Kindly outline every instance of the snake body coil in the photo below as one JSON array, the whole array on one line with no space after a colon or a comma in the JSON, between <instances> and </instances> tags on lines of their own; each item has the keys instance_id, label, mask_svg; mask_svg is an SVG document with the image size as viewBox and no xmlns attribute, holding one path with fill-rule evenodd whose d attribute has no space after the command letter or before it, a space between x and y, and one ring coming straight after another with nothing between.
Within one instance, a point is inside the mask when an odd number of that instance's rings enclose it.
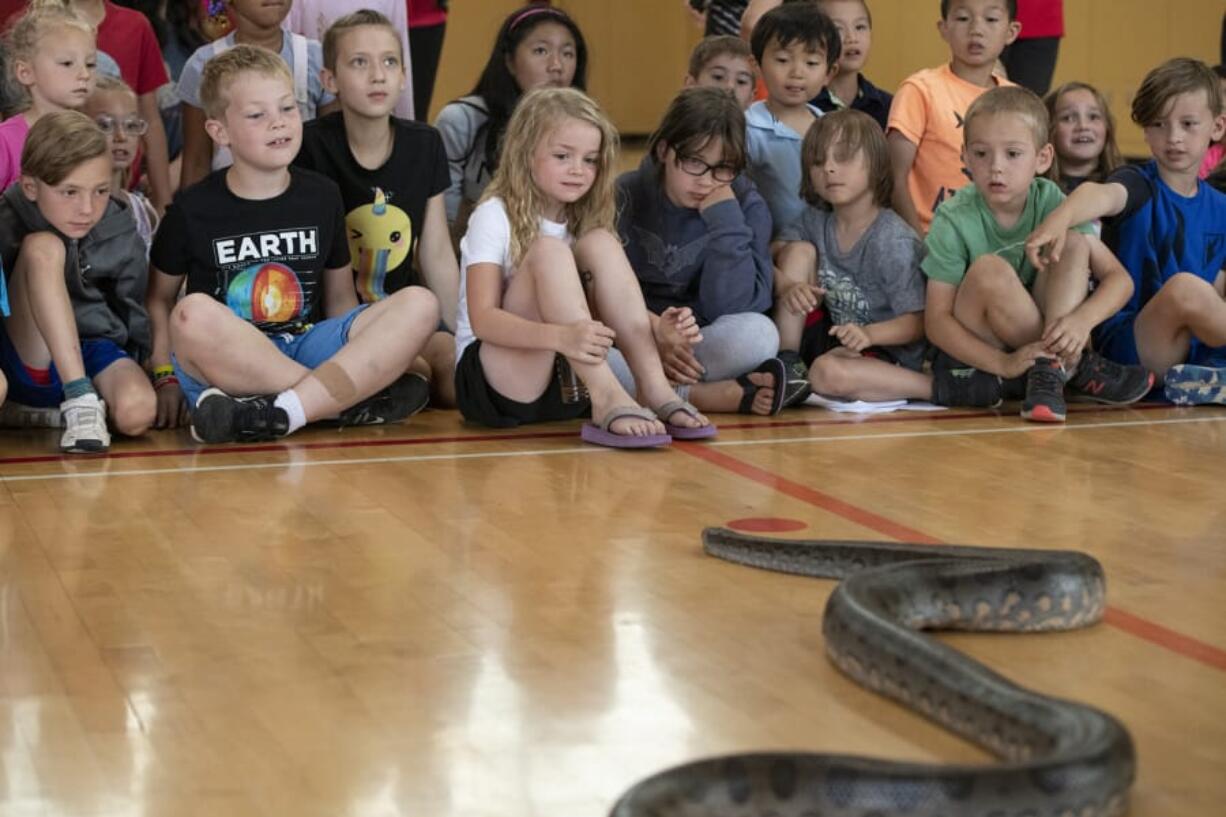
<instances>
[{"instance_id":1,"label":"snake body coil","mask_svg":"<svg viewBox=\"0 0 1226 817\"><path fill-rule=\"evenodd\" d=\"M989 751L1001 761L994 765L949 765L904 763L860 757L801 753L744 754L701 760L661 772L633 786L614 807L612 817L1016 817L1117 817L1125 813L1135 765L1131 737L1118 720L1092 707L1035 693L1018 686L965 655L920 632L929 629L980 631L1034 631L1074 629L1096 623L1103 614L1105 590L1101 565L1084 553L820 540L798 541L746 537L724 529L707 529L703 535L705 552L726 560L775 571L842 580L827 603L822 625L828 656L844 673L871 689L899 701Z\"/></svg>"}]
</instances>

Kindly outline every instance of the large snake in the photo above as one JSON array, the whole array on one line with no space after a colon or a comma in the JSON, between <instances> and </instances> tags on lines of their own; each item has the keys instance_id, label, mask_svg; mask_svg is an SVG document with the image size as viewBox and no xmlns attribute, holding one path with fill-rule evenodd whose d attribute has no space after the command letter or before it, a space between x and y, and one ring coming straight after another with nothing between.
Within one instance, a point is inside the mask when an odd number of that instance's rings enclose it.
<instances>
[{"instance_id":1,"label":"large snake","mask_svg":"<svg viewBox=\"0 0 1226 817\"><path fill-rule=\"evenodd\" d=\"M1021 687L919 630L1018 631L1066 630L1091 625L1103 616L1105 589L1101 565L1086 553L845 541L753 538L715 527L703 532L704 551L722 559L779 572L842 579L827 603L822 627L828 656L839 669L869 689L898 700L998 757L996 765L951 765L908 763L852 756L787 752L734 755L695 761L659 773L636 784L615 804L610 817L1114 817L1125 814L1135 766L1131 736L1114 717L1086 705L1045 696Z\"/></svg>"}]
</instances>

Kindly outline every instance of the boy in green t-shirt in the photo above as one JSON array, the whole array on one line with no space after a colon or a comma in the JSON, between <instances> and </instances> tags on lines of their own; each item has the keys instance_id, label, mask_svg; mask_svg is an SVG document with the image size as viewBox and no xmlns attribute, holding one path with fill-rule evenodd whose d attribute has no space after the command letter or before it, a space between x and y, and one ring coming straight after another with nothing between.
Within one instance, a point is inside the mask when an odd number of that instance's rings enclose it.
<instances>
[{"instance_id":1,"label":"boy in green t-shirt","mask_svg":"<svg viewBox=\"0 0 1226 817\"><path fill-rule=\"evenodd\" d=\"M1141 366L1125 367L1106 360L1087 347L1092 328L1121 309L1133 292L1132 277L1085 224L1071 231L1061 260L1038 272L1025 256L1026 237L1065 198L1055 183L1039 176L1051 166L1054 148L1047 141L1048 117L1041 99L1022 87L999 87L984 94L971 105L964 122L964 160L974 181L938 207L926 240L927 256L921 266L928 279L924 325L929 339L940 351L934 366L934 400L947 405L997 406L1003 397L1002 379L1026 377L1022 418L1045 422L1065 420L1065 384L1082 398L1113 404L1132 403L1147 394L1153 379ZM1098 282L1092 293L1088 287L1091 273Z\"/></svg>"}]
</instances>

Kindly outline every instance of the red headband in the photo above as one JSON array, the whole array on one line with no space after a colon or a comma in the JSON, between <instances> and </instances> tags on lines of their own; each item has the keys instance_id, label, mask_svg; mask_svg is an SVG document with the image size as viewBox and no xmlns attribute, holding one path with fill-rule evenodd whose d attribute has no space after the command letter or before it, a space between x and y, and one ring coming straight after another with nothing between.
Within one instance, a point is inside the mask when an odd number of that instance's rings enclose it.
<instances>
[{"instance_id":1,"label":"red headband","mask_svg":"<svg viewBox=\"0 0 1226 817\"><path fill-rule=\"evenodd\" d=\"M507 29L508 33L512 32L522 21L530 17L543 13L547 13L561 19L566 19L565 13L559 9L548 6L534 6L523 11L512 20Z\"/></svg>"}]
</instances>

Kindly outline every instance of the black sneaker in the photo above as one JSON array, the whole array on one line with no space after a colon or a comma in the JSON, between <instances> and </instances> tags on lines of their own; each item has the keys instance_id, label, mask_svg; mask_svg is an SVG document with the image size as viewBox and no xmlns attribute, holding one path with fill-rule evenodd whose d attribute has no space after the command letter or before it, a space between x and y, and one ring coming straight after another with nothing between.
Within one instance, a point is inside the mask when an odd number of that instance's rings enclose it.
<instances>
[{"instance_id":1,"label":"black sneaker","mask_svg":"<svg viewBox=\"0 0 1226 817\"><path fill-rule=\"evenodd\" d=\"M1154 377L1147 369L1140 365L1127 366L1114 362L1087 348L1083 353L1076 371L1067 383L1074 392L1074 399L1117 405L1128 405L1141 399L1152 389Z\"/></svg>"},{"instance_id":2,"label":"black sneaker","mask_svg":"<svg viewBox=\"0 0 1226 817\"><path fill-rule=\"evenodd\" d=\"M960 368L934 368L932 402L937 405L948 406L984 408L995 408L1002 403L1002 385L1000 377L971 367Z\"/></svg>"},{"instance_id":3,"label":"black sneaker","mask_svg":"<svg viewBox=\"0 0 1226 817\"><path fill-rule=\"evenodd\" d=\"M781 350L776 357L784 362L787 374L787 379L783 404L784 408L790 407L801 404L809 397L812 392L808 377L808 369L798 352L787 350Z\"/></svg>"},{"instance_id":4,"label":"black sneaker","mask_svg":"<svg viewBox=\"0 0 1226 817\"><path fill-rule=\"evenodd\" d=\"M376 425L402 421L416 414L426 407L429 397L429 387L426 378L416 373L407 373L380 391L341 412L337 420L339 427Z\"/></svg>"},{"instance_id":5,"label":"black sneaker","mask_svg":"<svg viewBox=\"0 0 1226 817\"><path fill-rule=\"evenodd\" d=\"M1067 409L1064 397L1064 389L1068 376L1059 360L1047 358L1037 358L1026 377L1026 392L1021 411L1021 417L1030 421L1056 423L1065 421Z\"/></svg>"},{"instance_id":6,"label":"black sneaker","mask_svg":"<svg viewBox=\"0 0 1226 817\"><path fill-rule=\"evenodd\" d=\"M284 410L274 405L275 395L269 395L238 398L229 395L217 388L208 388L197 399L192 415L191 434L198 442L211 444L230 442L254 442L271 440L287 435L289 427L289 418Z\"/></svg>"}]
</instances>

